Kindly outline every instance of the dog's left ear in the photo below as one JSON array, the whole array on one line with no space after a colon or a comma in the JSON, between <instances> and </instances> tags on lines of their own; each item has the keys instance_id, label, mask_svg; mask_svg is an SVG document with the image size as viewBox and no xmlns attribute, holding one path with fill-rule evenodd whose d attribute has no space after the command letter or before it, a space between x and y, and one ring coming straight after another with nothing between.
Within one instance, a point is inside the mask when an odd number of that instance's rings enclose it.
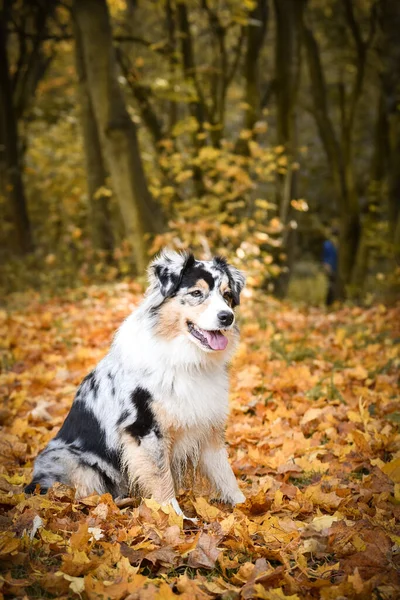
<instances>
[{"instance_id":1,"label":"dog's left ear","mask_svg":"<svg viewBox=\"0 0 400 600\"><path fill-rule=\"evenodd\" d=\"M152 285L158 288L164 298L172 297L178 289L182 280L183 275L186 269L192 267L195 261L193 254L184 252L180 253L165 248L151 263L148 270L149 280Z\"/></svg>"},{"instance_id":2,"label":"dog's left ear","mask_svg":"<svg viewBox=\"0 0 400 600\"><path fill-rule=\"evenodd\" d=\"M241 271L234 267L228 264L227 267L231 290L233 295L234 306L239 305L240 303L240 295L244 287L246 282L245 275Z\"/></svg>"},{"instance_id":3,"label":"dog's left ear","mask_svg":"<svg viewBox=\"0 0 400 600\"><path fill-rule=\"evenodd\" d=\"M214 266L228 275L229 282L233 297L233 306L236 306L240 304L240 294L245 285L246 281L245 276L242 272L235 267L229 264L224 257L216 256L213 260Z\"/></svg>"}]
</instances>

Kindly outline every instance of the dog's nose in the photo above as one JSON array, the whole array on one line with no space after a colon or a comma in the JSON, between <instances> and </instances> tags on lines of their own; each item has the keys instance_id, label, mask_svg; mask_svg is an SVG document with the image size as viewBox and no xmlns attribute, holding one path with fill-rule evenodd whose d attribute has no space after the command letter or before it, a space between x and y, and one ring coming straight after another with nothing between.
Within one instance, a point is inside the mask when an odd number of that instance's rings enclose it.
<instances>
[{"instance_id":1,"label":"dog's nose","mask_svg":"<svg viewBox=\"0 0 400 600\"><path fill-rule=\"evenodd\" d=\"M230 311L222 311L217 314L220 323L224 326L228 326L232 324L234 319L234 314Z\"/></svg>"}]
</instances>

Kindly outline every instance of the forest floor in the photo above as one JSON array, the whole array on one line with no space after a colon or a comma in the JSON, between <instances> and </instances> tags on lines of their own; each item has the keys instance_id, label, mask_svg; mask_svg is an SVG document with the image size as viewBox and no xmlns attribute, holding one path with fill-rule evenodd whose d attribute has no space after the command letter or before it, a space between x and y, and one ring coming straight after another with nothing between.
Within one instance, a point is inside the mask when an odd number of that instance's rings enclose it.
<instances>
[{"instance_id":1,"label":"forest floor","mask_svg":"<svg viewBox=\"0 0 400 600\"><path fill-rule=\"evenodd\" d=\"M226 599L359 599L394 600L400 597L400 441L399 370L400 308L378 305L368 309L345 307L328 313L320 309L298 309L265 297L244 298L242 309L242 340L231 371L231 409L227 434L231 462L247 501L234 509L191 494L181 495L179 502L187 514L198 516L198 523L187 522L148 499L138 507L116 505L109 495L88 497L76 503L71 489L58 485L45 496L24 496L23 487L30 479L34 457L59 428L72 401L76 386L107 350L113 331L141 298L139 286L120 284L79 290L45 302L33 296L30 301L0 312L1 361L0 516L0 590L5 598L52 598L168 600L177 597L187 600Z\"/></svg>"}]
</instances>

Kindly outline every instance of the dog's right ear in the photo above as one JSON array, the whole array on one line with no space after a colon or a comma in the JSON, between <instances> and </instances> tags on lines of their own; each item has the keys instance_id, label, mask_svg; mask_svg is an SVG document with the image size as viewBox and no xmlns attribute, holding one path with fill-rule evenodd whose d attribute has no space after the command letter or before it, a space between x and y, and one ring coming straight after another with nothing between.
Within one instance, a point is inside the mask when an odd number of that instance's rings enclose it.
<instances>
[{"instance_id":1,"label":"dog's right ear","mask_svg":"<svg viewBox=\"0 0 400 600\"><path fill-rule=\"evenodd\" d=\"M157 287L164 298L172 297L178 289L182 280L183 275L186 269L194 265L195 261L193 254L184 252L180 253L165 248L152 262L149 267L149 280L153 287Z\"/></svg>"}]
</instances>

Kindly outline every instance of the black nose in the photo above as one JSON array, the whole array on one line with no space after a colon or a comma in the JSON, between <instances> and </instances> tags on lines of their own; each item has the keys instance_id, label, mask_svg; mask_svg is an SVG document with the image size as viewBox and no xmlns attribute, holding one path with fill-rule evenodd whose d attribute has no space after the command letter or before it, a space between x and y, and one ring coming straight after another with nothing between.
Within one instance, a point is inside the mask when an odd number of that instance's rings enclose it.
<instances>
[{"instance_id":1,"label":"black nose","mask_svg":"<svg viewBox=\"0 0 400 600\"><path fill-rule=\"evenodd\" d=\"M220 323L224 326L228 326L232 324L234 319L234 314L230 311L222 311L217 314Z\"/></svg>"}]
</instances>

